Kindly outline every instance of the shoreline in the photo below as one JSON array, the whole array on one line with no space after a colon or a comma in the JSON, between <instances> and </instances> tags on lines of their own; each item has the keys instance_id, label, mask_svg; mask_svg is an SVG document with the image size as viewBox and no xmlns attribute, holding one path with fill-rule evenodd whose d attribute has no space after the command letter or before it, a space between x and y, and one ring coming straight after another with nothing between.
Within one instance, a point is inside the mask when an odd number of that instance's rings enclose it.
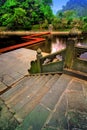
<instances>
[{"instance_id":1,"label":"shoreline","mask_svg":"<svg viewBox=\"0 0 87 130\"><path fill-rule=\"evenodd\" d=\"M39 33L48 32L53 35L55 34L60 35L68 35L69 33L69 31L1 31L0 34L0 36L9 35L19 35L20 36L25 35L29 35Z\"/></svg>"},{"instance_id":2,"label":"shoreline","mask_svg":"<svg viewBox=\"0 0 87 130\"><path fill-rule=\"evenodd\" d=\"M0 31L0 38L4 38L6 36L11 36L15 35L20 36L25 36L34 34L38 34L49 33L46 35L54 35L65 36L69 36L70 35L70 31ZM82 35L82 32L80 31L77 32L72 32L72 35L75 33L75 35Z\"/></svg>"}]
</instances>

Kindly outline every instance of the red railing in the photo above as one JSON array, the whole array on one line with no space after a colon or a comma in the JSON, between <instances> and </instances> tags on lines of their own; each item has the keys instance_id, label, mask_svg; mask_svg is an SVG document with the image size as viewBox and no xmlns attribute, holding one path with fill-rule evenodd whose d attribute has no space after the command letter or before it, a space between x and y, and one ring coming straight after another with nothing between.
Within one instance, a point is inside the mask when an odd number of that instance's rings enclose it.
<instances>
[{"instance_id":1,"label":"red railing","mask_svg":"<svg viewBox=\"0 0 87 130\"><path fill-rule=\"evenodd\" d=\"M41 42L45 41L45 38L38 37L36 36L40 36L50 34L50 32L42 32L44 33L33 34L28 36L24 36L21 38L28 39L29 39L29 41L24 43L19 43L21 44L14 45L0 49L0 53L3 53L4 52L13 50L19 48L30 45L35 44L39 42Z\"/></svg>"}]
</instances>

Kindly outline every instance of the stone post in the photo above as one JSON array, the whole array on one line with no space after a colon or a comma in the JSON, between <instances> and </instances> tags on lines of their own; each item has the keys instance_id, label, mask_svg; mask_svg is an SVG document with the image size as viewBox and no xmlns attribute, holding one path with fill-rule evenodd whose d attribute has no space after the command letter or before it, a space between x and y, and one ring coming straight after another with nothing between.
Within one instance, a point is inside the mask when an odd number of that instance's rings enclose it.
<instances>
[{"instance_id":1,"label":"stone post","mask_svg":"<svg viewBox=\"0 0 87 130\"><path fill-rule=\"evenodd\" d=\"M49 24L49 28L48 26L50 32L54 31L53 30L53 25L51 24Z\"/></svg>"},{"instance_id":2,"label":"stone post","mask_svg":"<svg viewBox=\"0 0 87 130\"><path fill-rule=\"evenodd\" d=\"M70 37L72 38L68 38L66 45L66 52L65 59L64 68L71 69L72 67L75 56L75 48L76 38Z\"/></svg>"},{"instance_id":3,"label":"stone post","mask_svg":"<svg viewBox=\"0 0 87 130\"><path fill-rule=\"evenodd\" d=\"M42 57L41 50L39 47L37 50L37 63L38 73L41 73L41 67L40 58Z\"/></svg>"}]
</instances>

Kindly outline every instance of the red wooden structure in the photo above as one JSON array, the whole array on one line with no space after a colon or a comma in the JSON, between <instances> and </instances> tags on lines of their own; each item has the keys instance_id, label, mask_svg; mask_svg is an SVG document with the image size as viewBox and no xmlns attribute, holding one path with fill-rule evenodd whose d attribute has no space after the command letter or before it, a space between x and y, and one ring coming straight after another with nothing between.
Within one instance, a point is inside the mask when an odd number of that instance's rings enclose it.
<instances>
[{"instance_id":1,"label":"red wooden structure","mask_svg":"<svg viewBox=\"0 0 87 130\"><path fill-rule=\"evenodd\" d=\"M13 50L19 48L30 45L35 44L39 42L41 42L45 41L45 38L38 37L36 36L40 36L50 34L49 32L44 32L42 33L34 34L27 36L22 37L22 38L27 39L29 39L29 41L27 42L15 45L14 45L0 49L0 53L3 53L4 52Z\"/></svg>"}]
</instances>

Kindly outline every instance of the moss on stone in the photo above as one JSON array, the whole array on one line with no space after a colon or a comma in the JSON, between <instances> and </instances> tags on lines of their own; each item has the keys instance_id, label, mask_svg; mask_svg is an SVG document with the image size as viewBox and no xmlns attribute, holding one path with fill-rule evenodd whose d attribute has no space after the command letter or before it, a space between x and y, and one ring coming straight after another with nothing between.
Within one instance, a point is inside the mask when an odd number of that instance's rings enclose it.
<instances>
[{"instance_id":1,"label":"moss on stone","mask_svg":"<svg viewBox=\"0 0 87 130\"><path fill-rule=\"evenodd\" d=\"M0 130L15 130L15 129L18 125L18 123L15 119L13 115L9 110L2 100L0 98Z\"/></svg>"}]
</instances>

